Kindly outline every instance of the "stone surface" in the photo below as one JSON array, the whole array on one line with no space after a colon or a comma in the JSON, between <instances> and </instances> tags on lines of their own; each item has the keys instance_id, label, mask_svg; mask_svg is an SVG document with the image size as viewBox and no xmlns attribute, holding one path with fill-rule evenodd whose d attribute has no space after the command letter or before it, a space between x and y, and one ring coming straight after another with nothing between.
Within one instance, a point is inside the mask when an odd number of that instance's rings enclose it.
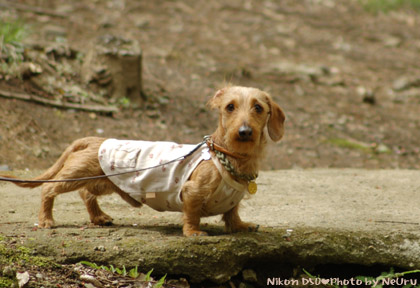
<instances>
[{"instance_id":1,"label":"stone surface","mask_svg":"<svg viewBox=\"0 0 420 288\"><path fill-rule=\"evenodd\" d=\"M243 280L248 282L255 283L257 282L257 275L255 271L251 269L246 269L242 271L242 274Z\"/></svg>"},{"instance_id":2,"label":"stone surface","mask_svg":"<svg viewBox=\"0 0 420 288\"><path fill-rule=\"evenodd\" d=\"M54 230L36 229L40 189L26 190L7 183L0 183L1 194L0 211L15 209L16 213L0 213L0 231L2 235L14 237L18 234L20 243L36 250L36 254L50 256L62 263L73 263L83 260L120 267L133 267L137 265L146 272L152 268L157 275L162 274L183 275L193 282L208 280L219 283L225 282L245 269L257 271L258 267L292 265L307 267L318 264L355 264L367 266L376 264L407 269L420 268L420 224L418 219L420 196L420 172L411 170L378 170L318 169L314 170L293 170L262 172L257 182L259 186L257 194L244 201L240 213L243 219L262 225L258 233L225 234L219 217L205 218L202 228L212 236L187 238L182 236L181 225L181 213L160 213L145 207L139 209L130 207L116 196L102 197L100 202L104 211L114 217L114 227L93 227L87 224L88 215L77 193L70 193L57 197L54 210L57 226ZM39 173L20 173L24 179ZM105 249L93 249L100 246Z\"/></svg>"}]
</instances>

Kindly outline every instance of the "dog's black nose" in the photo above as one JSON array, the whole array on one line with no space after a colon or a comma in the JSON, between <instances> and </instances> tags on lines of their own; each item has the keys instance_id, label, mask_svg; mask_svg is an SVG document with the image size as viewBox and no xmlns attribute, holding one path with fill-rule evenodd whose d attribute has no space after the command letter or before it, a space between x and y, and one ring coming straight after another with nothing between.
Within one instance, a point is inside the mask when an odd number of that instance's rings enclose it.
<instances>
[{"instance_id":1,"label":"dog's black nose","mask_svg":"<svg viewBox=\"0 0 420 288\"><path fill-rule=\"evenodd\" d=\"M249 139L252 135L253 131L251 127L247 125L242 125L239 129L238 133L239 133L240 138L245 140Z\"/></svg>"}]
</instances>

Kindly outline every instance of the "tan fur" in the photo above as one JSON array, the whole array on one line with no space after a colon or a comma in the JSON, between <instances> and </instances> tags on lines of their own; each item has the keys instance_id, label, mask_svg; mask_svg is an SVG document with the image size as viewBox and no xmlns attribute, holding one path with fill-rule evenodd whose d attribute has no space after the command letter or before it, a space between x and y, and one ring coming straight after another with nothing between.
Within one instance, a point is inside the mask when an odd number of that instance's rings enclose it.
<instances>
[{"instance_id":1,"label":"tan fur","mask_svg":"<svg viewBox=\"0 0 420 288\"><path fill-rule=\"evenodd\" d=\"M208 103L210 107L219 111L219 124L212 136L216 143L234 154L239 154L243 157L237 159L228 157L238 172L248 174L258 172L259 163L262 158L267 141L264 130L266 126L271 140L278 141L282 138L284 131L283 125L285 118L284 114L280 107L272 101L271 97L266 93L254 88L236 87L229 87L218 91ZM87 208L92 223L99 225L104 225L112 223L112 218L101 210L97 201L97 197L115 192L131 205L137 207L143 206L106 178L73 182L45 183L42 188L41 207L39 214L39 227L49 228L54 225L52 211L55 197L62 193L78 190ZM217 188L222 178L219 172L212 161L203 161L197 167L182 188L183 212L183 233L187 236L207 234L199 229L200 218L208 215L209 205L206 201ZM87 137L75 141L66 149L56 163L44 173L32 180L65 179L71 179L101 175L104 174L100 166L98 158L98 150L105 138ZM232 209L224 213L223 218L227 232L250 231L256 230L256 225L242 222L238 214L239 204ZM18 186L32 188L42 185L35 183L14 183ZM250 135L240 138L239 131L242 126L247 128Z\"/></svg>"}]
</instances>

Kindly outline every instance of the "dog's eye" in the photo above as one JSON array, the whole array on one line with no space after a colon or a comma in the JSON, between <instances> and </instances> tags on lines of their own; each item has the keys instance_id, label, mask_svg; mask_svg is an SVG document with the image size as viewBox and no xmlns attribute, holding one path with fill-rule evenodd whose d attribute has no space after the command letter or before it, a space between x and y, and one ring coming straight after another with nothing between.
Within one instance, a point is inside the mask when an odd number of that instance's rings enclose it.
<instances>
[{"instance_id":1,"label":"dog's eye","mask_svg":"<svg viewBox=\"0 0 420 288\"><path fill-rule=\"evenodd\" d=\"M226 106L226 110L230 112L234 111L235 107L234 104L229 104Z\"/></svg>"},{"instance_id":2,"label":"dog's eye","mask_svg":"<svg viewBox=\"0 0 420 288\"><path fill-rule=\"evenodd\" d=\"M263 112L263 107L261 105L257 104L256 105L255 103L254 108L257 113L259 113Z\"/></svg>"}]
</instances>

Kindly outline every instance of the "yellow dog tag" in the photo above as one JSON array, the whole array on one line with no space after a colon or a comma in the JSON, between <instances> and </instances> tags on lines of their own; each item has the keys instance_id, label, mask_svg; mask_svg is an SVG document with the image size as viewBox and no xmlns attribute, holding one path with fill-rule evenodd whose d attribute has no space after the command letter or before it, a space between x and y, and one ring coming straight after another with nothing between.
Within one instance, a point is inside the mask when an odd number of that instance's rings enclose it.
<instances>
[{"instance_id":1,"label":"yellow dog tag","mask_svg":"<svg viewBox=\"0 0 420 288\"><path fill-rule=\"evenodd\" d=\"M257 191L257 186L256 182L252 181L251 180L248 184L248 192L251 194L255 194Z\"/></svg>"}]
</instances>

